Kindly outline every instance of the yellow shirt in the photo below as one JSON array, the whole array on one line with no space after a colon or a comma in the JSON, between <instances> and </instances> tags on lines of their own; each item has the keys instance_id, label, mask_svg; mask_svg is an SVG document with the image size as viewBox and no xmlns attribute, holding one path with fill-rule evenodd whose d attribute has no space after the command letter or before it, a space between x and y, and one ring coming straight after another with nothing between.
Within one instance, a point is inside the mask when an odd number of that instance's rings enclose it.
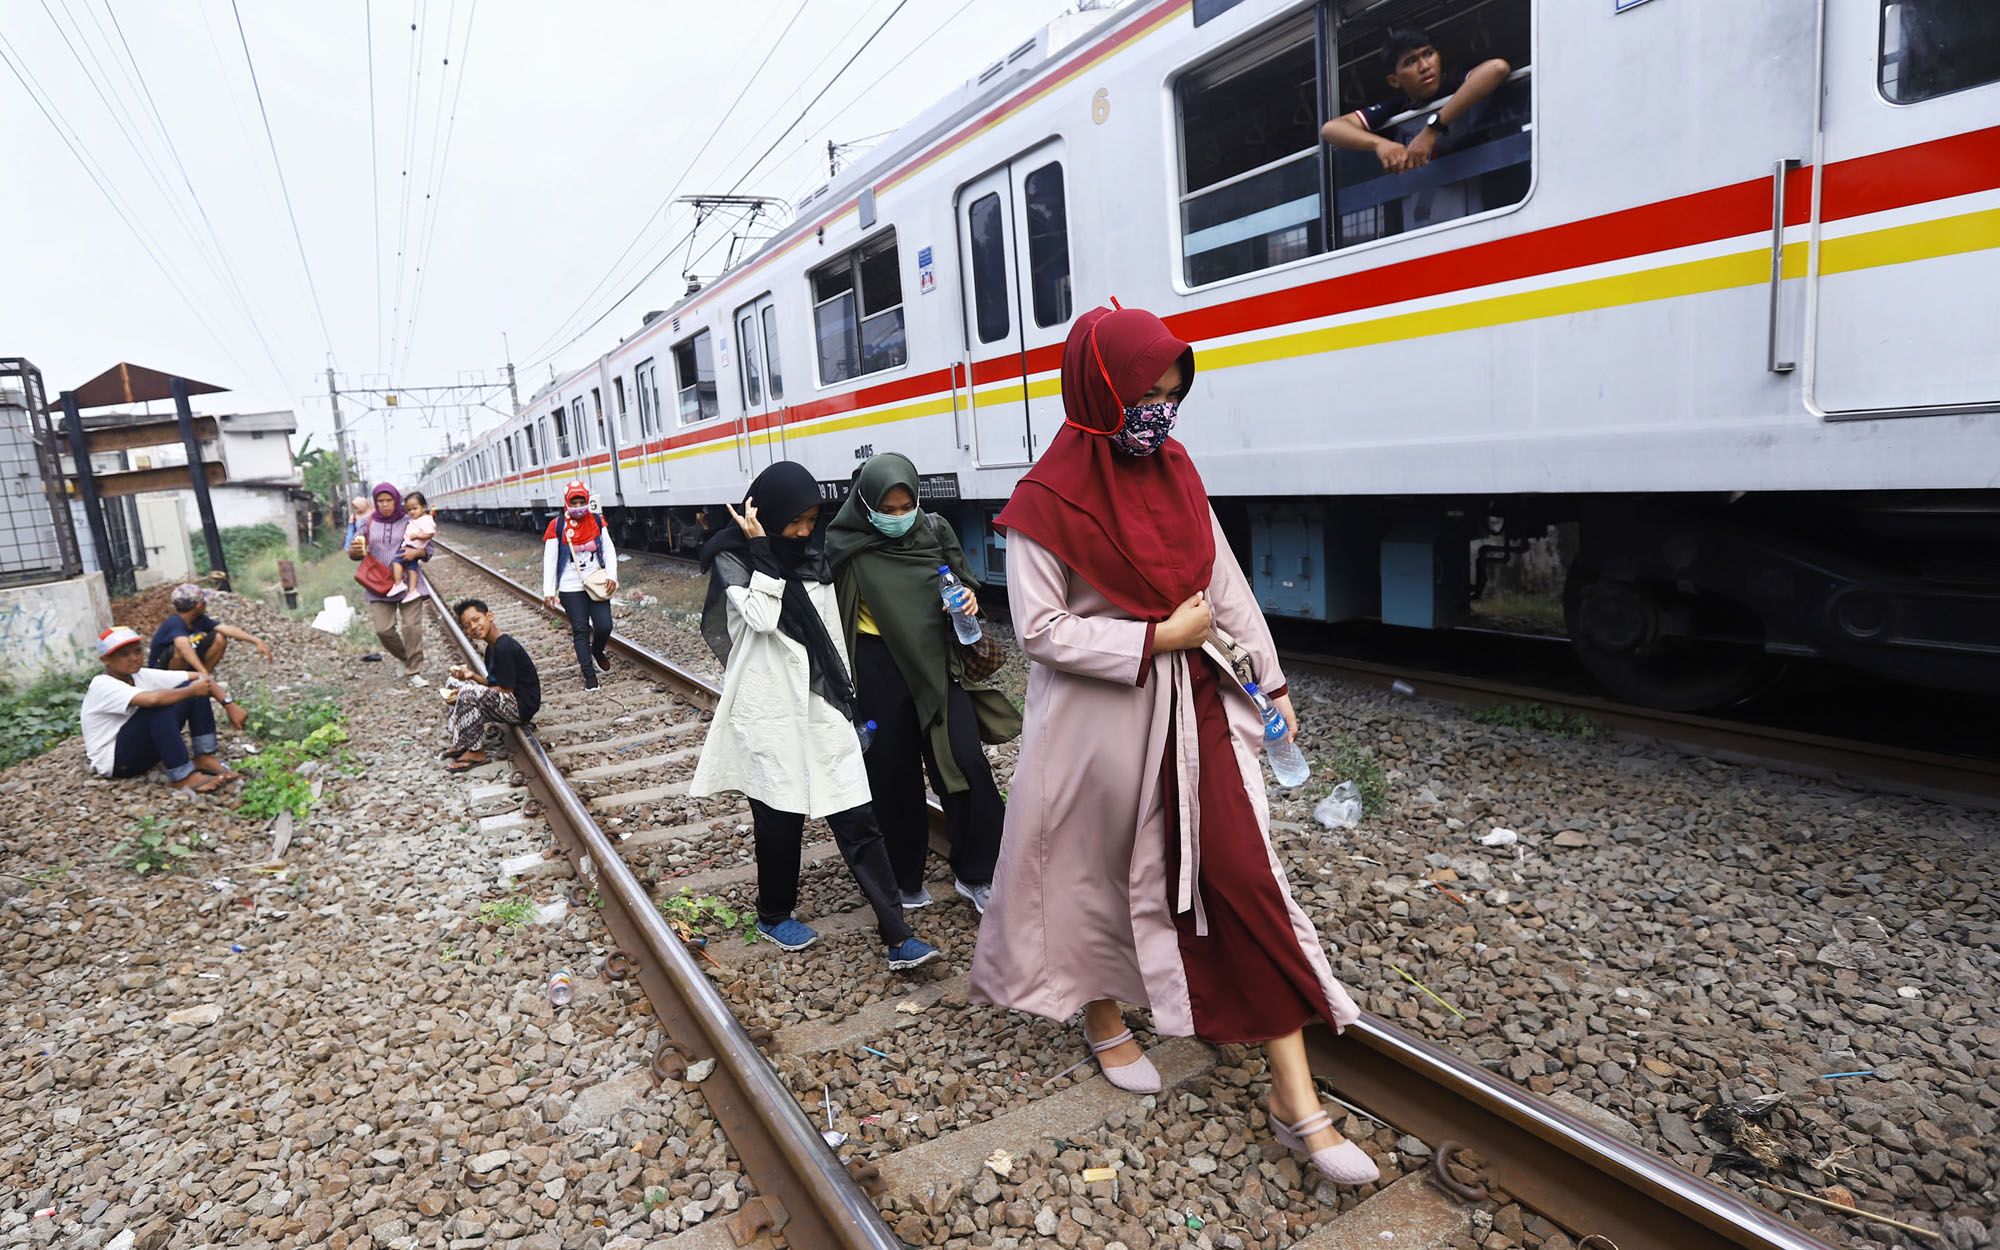
<instances>
[{"instance_id":1,"label":"yellow shirt","mask_svg":"<svg viewBox=\"0 0 2000 1250\"><path fill-rule=\"evenodd\" d=\"M881 637L880 631L865 600L857 602L857 629L859 633Z\"/></svg>"}]
</instances>

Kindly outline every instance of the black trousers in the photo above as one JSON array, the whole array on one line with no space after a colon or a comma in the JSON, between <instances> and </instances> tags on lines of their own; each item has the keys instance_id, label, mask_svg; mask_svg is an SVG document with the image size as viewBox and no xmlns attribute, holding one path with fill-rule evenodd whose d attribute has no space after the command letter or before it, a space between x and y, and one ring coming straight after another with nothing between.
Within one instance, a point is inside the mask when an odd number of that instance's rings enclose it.
<instances>
[{"instance_id":1,"label":"black trousers","mask_svg":"<svg viewBox=\"0 0 2000 1250\"><path fill-rule=\"evenodd\" d=\"M869 805L863 805L825 818L843 858L878 920L878 931L885 944L895 947L913 935L905 922L881 834ZM806 818L803 814L778 811L752 798L751 803L758 874L758 918L767 925L776 925L792 915L798 900L803 829Z\"/></svg>"},{"instance_id":2,"label":"black trousers","mask_svg":"<svg viewBox=\"0 0 2000 1250\"><path fill-rule=\"evenodd\" d=\"M952 756L970 788L955 794L944 793L928 734L920 729L914 700L885 641L865 633L857 638L856 695L860 720L874 720L879 728L865 759L873 801L900 891L913 894L923 887L929 827L925 788L927 771L931 787L939 793L951 845L950 863L957 878L968 885L990 885L998 856L1006 809L979 738L976 713L969 695L954 682L948 686L947 719Z\"/></svg>"},{"instance_id":3,"label":"black trousers","mask_svg":"<svg viewBox=\"0 0 2000 1250\"><path fill-rule=\"evenodd\" d=\"M561 591L558 596L572 629L573 643L585 687L597 686L597 669L592 657L603 656L613 631L613 616L609 601L598 601L581 591Z\"/></svg>"}]
</instances>

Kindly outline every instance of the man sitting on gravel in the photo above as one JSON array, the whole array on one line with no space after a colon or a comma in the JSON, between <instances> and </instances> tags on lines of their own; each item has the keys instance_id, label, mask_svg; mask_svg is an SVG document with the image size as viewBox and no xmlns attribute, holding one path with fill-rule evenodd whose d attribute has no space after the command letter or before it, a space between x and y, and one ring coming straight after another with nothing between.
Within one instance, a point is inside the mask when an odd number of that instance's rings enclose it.
<instances>
[{"instance_id":1,"label":"man sitting on gravel","mask_svg":"<svg viewBox=\"0 0 2000 1250\"><path fill-rule=\"evenodd\" d=\"M183 583L174 590L171 597L173 611L161 624L152 637L147 663L150 668L193 672L202 676L211 676L223 658L232 639L254 646L265 661L273 659L273 650L267 643L240 627L218 622L206 612L210 591L191 583Z\"/></svg>"},{"instance_id":2,"label":"man sitting on gravel","mask_svg":"<svg viewBox=\"0 0 2000 1250\"><path fill-rule=\"evenodd\" d=\"M222 703L232 724L240 730L247 716L215 679L143 666L146 654L141 635L127 627L114 627L100 634L99 650L104 672L92 678L80 709L81 732L92 772L116 779L142 776L156 764L164 765L170 785L203 793L240 777L217 757L218 739L210 698ZM184 728L191 739L192 755L182 736Z\"/></svg>"}]
</instances>

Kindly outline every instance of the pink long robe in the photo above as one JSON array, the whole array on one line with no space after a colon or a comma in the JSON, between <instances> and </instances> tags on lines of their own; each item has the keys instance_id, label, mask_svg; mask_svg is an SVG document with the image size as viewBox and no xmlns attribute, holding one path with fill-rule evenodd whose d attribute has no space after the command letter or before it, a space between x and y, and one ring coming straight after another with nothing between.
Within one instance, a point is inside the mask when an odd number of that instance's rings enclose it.
<instances>
[{"instance_id":1,"label":"pink long robe","mask_svg":"<svg viewBox=\"0 0 2000 1250\"><path fill-rule=\"evenodd\" d=\"M1190 970L1212 982L1217 970L1194 967L1208 917L1201 916L1200 804L1183 799L1197 791L1196 714L1187 664L1214 665L1200 650L1148 656L1151 626L1122 612L1040 545L1014 532L1008 542L1007 586L1018 640L1031 662L1024 736L1009 796L1005 836L970 975L973 999L1064 1021L1090 1000L1107 999L1150 1007L1158 1034L1245 1041L1210 1008L1200 1027L1190 993ZM1289 918L1289 931L1258 933L1282 962L1304 973L1329 1023L1342 1028L1360 1013L1332 973L1313 925L1292 899L1269 840L1260 719L1247 697L1225 688L1220 703L1282 909L1274 901L1270 913ZM1280 691L1284 682L1268 627L1218 525L1215 567L1207 594L1218 624L1248 649L1267 688ZM1169 751L1173 753L1173 787L1164 784Z\"/></svg>"}]
</instances>

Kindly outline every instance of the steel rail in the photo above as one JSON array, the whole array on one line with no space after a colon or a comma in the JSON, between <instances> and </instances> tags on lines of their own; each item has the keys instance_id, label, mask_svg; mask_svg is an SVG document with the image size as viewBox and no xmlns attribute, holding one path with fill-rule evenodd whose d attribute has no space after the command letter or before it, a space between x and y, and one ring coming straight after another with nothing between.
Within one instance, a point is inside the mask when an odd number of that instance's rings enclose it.
<instances>
[{"instance_id":1,"label":"steel rail","mask_svg":"<svg viewBox=\"0 0 2000 1250\"><path fill-rule=\"evenodd\" d=\"M788 1245L846 1250L900 1250L901 1244L863 1189L848 1172L660 913L647 892L529 728L510 727L516 763L567 853L578 878L595 888L603 902L601 913L620 948L629 954L645 996L676 1050L690 1061L714 1058L717 1066L697 1087L758 1192L734 1218L739 1246L761 1232L782 1233ZM714 690L665 659L628 643L620 651L692 695L707 690L712 708ZM484 676L484 664L433 586L429 596L448 633L473 670Z\"/></svg>"},{"instance_id":2,"label":"steel rail","mask_svg":"<svg viewBox=\"0 0 2000 1250\"><path fill-rule=\"evenodd\" d=\"M1610 727L1622 738L1674 744L1726 762L1767 766L1841 782L1854 780L1922 798L1990 809L2000 808L2000 761L1914 750L1717 717L1644 708L1596 696L1323 654L1281 650L1281 658L1291 672L1310 672L1385 690L1400 680L1424 695L1469 705L1537 703L1585 715Z\"/></svg>"},{"instance_id":3,"label":"steel rail","mask_svg":"<svg viewBox=\"0 0 2000 1250\"><path fill-rule=\"evenodd\" d=\"M1484 1173L1522 1204L1578 1235L1609 1237L1620 1250L1836 1250L1828 1244L1707 1180L1590 1125L1545 1099L1367 1012L1338 1037L1327 1026L1309 1026L1305 1037L1312 1070L1347 1100L1445 1153L1449 1143L1484 1155ZM715 687L650 650L614 635L613 647L676 686L691 683L716 697ZM532 590L471 556L451 553L553 614ZM940 808L931 800L932 846L948 852Z\"/></svg>"}]
</instances>

